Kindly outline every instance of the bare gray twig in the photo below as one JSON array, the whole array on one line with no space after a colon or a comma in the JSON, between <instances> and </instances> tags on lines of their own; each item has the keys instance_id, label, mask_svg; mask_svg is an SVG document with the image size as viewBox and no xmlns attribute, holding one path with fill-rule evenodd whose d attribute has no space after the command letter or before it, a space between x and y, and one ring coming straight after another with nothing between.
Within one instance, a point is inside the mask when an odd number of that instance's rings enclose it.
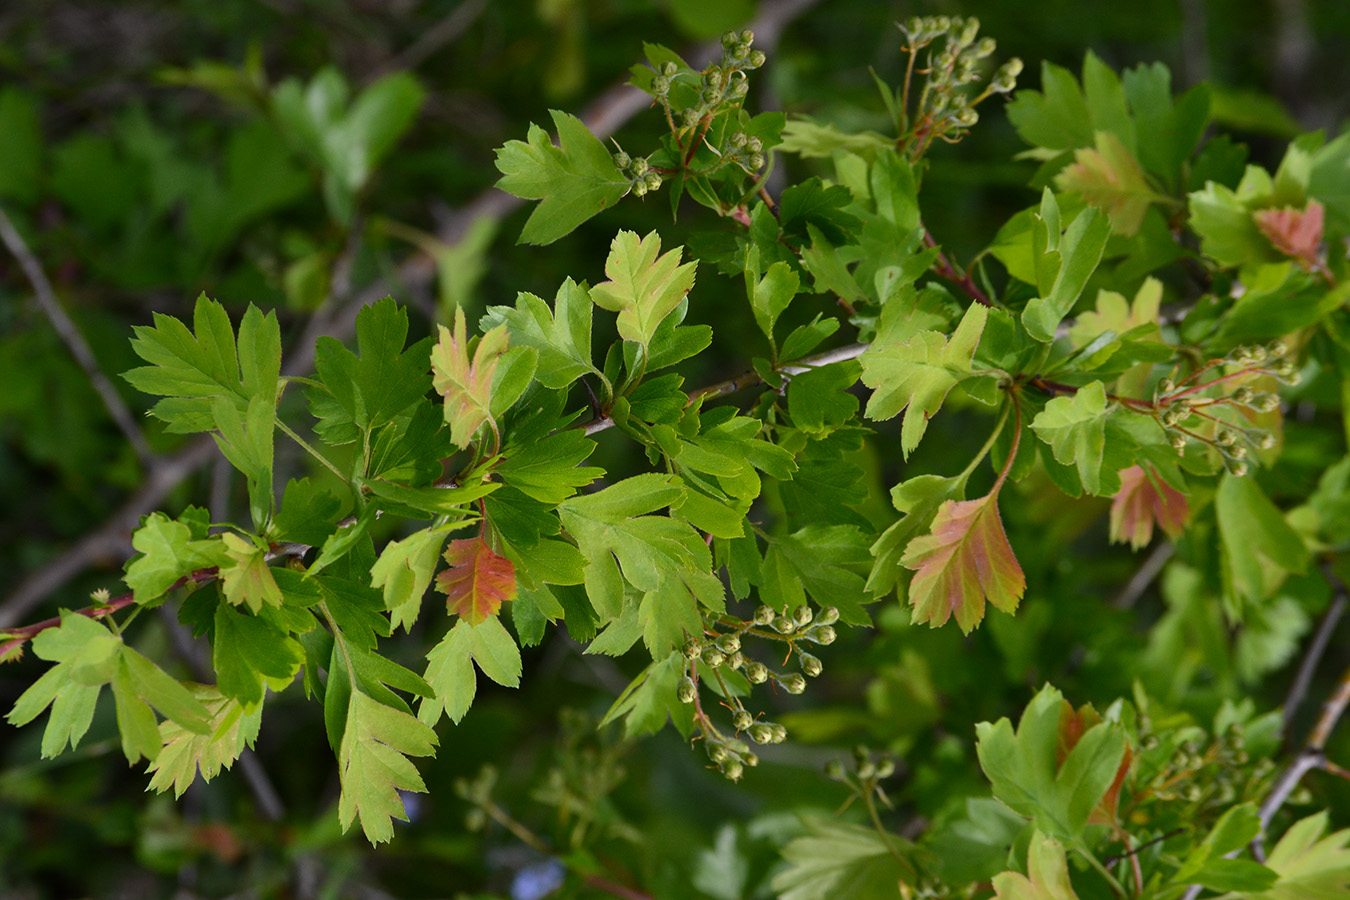
<instances>
[{"instance_id":1,"label":"bare gray twig","mask_svg":"<svg viewBox=\"0 0 1350 900\"><path fill-rule=\"evenodd\" d=\"M129 408L100 368L88 344L74 322L61 305L42 267L4 210L0 207L0 238L18 262L34 291L39 307L99 394L111 418L130 444L143 465L149 466L156 458Z\"/></svg>"},{"instance_id":2,"label":"bare gray twig","mask_svg":"<svg viewBox=\"0 0 1350 900\"><path fill-rule=\"evenodd\" d=\"M1330 571L1329 566L1325 568L1329 582L1337 589L1332 603L1323 616L1312 641L1300 665L1299 671L1283 705L1283 732L1287 735L1296 712L1302 704L1314 674L1332 634L1337 626L1347 604L1347 590Z\"/></svg>"}]
</instances>

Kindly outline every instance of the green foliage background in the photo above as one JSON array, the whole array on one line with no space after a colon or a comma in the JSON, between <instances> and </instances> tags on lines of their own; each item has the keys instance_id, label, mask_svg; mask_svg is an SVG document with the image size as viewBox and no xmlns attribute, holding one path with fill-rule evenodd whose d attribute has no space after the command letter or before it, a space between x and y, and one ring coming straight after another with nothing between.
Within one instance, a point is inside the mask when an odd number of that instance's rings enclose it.
<instances>
[{"instance_id":1,"label":"green foliage background","mask_svg":"<svg viewBox=\"0 0 1350 900\"><path fill-rule=\"evenodd\" d=\"M13 0L0 11L0 204L24 237L107 374L132 369L131 329L160 312L187 318L200 291L222 300L237 320L247 302L278 311L284 347L312 347L312 327L349 335L352 299L389 294L413 309L414 340L464 307L470 320L526 290L548 298L568 275L597 284L615 230L660 231L668 248L734 229L700 209L671 222L665 192L622 204L545 249L515 245L525 213L470 218L492 205L493 151L557 108L578 113L623 79L647 40L685 50L775 8L775 3L609 0L328 2L324 0L86 3ZM1002 510L1030 586L1016 620L994 615L974 634L911 627L893 599L874 610L879 630L848 632L822 655L828 674L804 695L771 700L795 736L736 786L724 781L671 731L629 746L593 725L641 665L587 655L561 632L527 653L519 692L485 684L463 725L441 727L438 757L420 767L429 788L393 844L378 851L336 826L337 774L319 710L292 691L270 703L254 761L175 800L145 792L146 776L121 762L110 703L79 751L39 763L40 730L0 728L0 893L20 897L129 895L406 896L504 895L545 858L502 829L469 833L453 782L492 762L501 773L493 798L560 849L611 854L660 896L758 897L802 810L829 815L848 795L820 771L859 742L897 755L890 828L954 818L964 798L989 791L975 759L973 723L1014 717L1046 680L1077 704L1129 696L1135 683L1207 723L1227 700L1265 711L1279 704L1327 592L1309 580L1307 603L1238 636L1214 627L1193 672L1149 629L1167 609L1155 586L1128 612L1112 605L1145 557L1106 544L1105 505L1020 486ZM884 3L798 3L751 95L751 108L806 113L850 131L885 125L867 65L895 81L903 38L890 21L926 13L977 14L1005 57L1028 61L1020 86L1032 88L1041 59L1077 72L1087 49L1117 68L1158 60L1170 65L1177 87L1210 78L1218 120L1251 145L1254 160L1273 169L1292 135L1320 127L1337 134L1347 113L1342 49L1350 38L1350 8L1338 2L1080 2ZM38 306L16 260L0 256L0 565L7 594L23 592L145 488L146 471ZM990 110L966 142L934 151L924 193L925 224L957 260L983 249L1009 215L1035 202L1033 162L1012 159L1024 148L1002 114ZM314 142L302 125L260 113L260 93L287 82L391 91L406 122L352 123L347 144ZM691 299L689 322L714 325L714 350L683 369L689 388L741 374L757 331L739 284L707 268ZM99 587L118 593L134 515L80 551L84 565L6 626L80 606ZM1307 421L1291 421L1286 463L1262 477L1271 496L1304 496L1346 441L1309 396ZM215 522L245 515L246 485L212 461L179 482L154 508L209 505ZM984 440L957 416L937 419L903 473L945 472ZM864 448L857 457L869 477L862 512L881 527L891 520L885 493L903 463ZM645 469L636 446L609 434L592 461L619 476ZM46 665L32 659L0 668L0 708L7 709ZM1350 790L1326 777L1313 786L1339 827L1350 823ZM159 658L183 651L167 617L146 630L140 649ZM646 147L663 127L654 111L624 122L618 143ZM388 652L415 661L435 637L425 623ZM277 480L321 473L280 443ZM334 176L332 157L351 162L356 144L369 151L371 169ZM1322 669L1324 679L1350 662L1341 629ZM246 785L252 766L277 795L270 811ZM172 455L184 439L146 426L152 450ZM150 399L111 379L139 419ZM791 309L786 324L799 325L828 301ZM783 174L795 182L817 172L795 161ZM1343 731L1327 752L1345 760L1350 743Z\"/></svg>"}]
</instances>

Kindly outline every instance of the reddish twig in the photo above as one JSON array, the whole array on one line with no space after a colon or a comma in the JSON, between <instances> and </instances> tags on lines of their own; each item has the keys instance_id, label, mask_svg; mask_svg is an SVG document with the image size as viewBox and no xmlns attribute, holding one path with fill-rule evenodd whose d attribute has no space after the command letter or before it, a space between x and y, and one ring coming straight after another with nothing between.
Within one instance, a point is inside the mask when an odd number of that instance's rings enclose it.
<instances>
[{"instance_id":1,"label":"reddish twig","mask_svg":"<svg viewBox=\"0 0 1350 900\"><path fill-rule=\"evenodd\" d=\"M953 282L974 301L984 306L992 308L996 305L973 280L969 272L961 272L948 260L941 250L938 250L934 267L932 271L937 275ZM939 246L925 227L923 234L923 239L926 246L934 249Z\"/></svg>"}]
</instances>

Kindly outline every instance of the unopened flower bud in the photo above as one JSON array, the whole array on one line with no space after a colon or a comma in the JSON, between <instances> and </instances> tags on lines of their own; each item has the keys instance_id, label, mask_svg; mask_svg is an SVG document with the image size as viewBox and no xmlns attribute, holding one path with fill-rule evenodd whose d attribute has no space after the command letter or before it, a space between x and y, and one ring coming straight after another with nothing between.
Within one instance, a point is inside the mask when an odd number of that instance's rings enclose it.
<instances>
[{"instance_id":1,"label":"unopened flower bud","mask_svg":"<svg viewBox=\"0 0 1350 900\"><path fill-rule=\"evenodd\" d=\"M643 176L643 180L649 190L656 190L662 185L662 179L659 173L649 171Z\"/></svg>"},{"instance_id":2,"label":"unopened flower bud","mask_svg":"<svg viewBox=\"0 0 1350 900\"><path fill-rule=\"evenodd\" d=\"M748 65L749 68L758 68L763 66L767 60L766 54L758 50L753 50L749 56Z\"/></svg>"},{"instance_id":3,"label":"unopened flower bud","mask_svg":"<svg viewBox=\"0 0 1350 900\"><path fill-rule=\"evenodd\" d=\"M786 727L778 723L774 723L771 727L773 732L772 739L772 743L781 743L787 738L787 731Z\"/></svg>"},{"instance_id":4,"label":"unopened flower bud","mask_svg":"<svg viewBox=\"0 0 1350 900\"><path fill-rule=\"evenodd\" d=\"M1242 404L1247 404L1251 403L1254 397L1254 392L1248 386L1241 386L1234 391L1232 397L1234 402Z\"/></svg>"},{"instance_id":5,"label":"unopened flower bud","mask_svg":"<svg viewBox=\"0 0 1350 900\"><path fill-rule=\"evenodd\" d=\"M748 165L751 170L758 170L764 167L766 160L763 154L759 153L755 153L750 156L748 160Z\"/></svg>"},{"instance_id":6,"label":"unopened flower bud","mask_svg":"<svg viewBox=\"0 0 1350 900\"><path fill-rule=\"evenodd\" d=\"M857 774L860 779L872 779L876 774L876 766L870 761L864 761L859 766Z\"/></svg>"},{"instance_id":7,"label":"unopened flower bud","mask_svg":"<svg viewBox=\"0 0 1350 900\"><path fill-rule=\"evenodd\" d=\"M810 624L815 616L812 611L807 605L803 604L795 608L793 612L793 618L797 625L803 627Z\"/></svg>"},{"instance_id":8,"label":"unopened flower bud","mask_svg":"<svg viewBox=\"0 0 1350 900\"><path fill-rule=\"evenodd\" d=\"M1225 447L1231 447L1237 442L1237 435L1231 430L1225 428L1219 430L1216 436L1216 440L1219 445Z\"/></svg>"},{"instance_id":9,"label":"unopened flower bud","mask_svg":"<svg viewBox=\"0 0 1350 900\"><path fill-rule=\"evenodd\" d=\"M1267 433L1262 435L1258 443L1259 449L1264 450L1270 450L1275 448L1278 442L1276 437L1273 434Z\"/></svg>"},{"instance_id":10,"label":"unopened flower bud","mask_svg":"<svg viewBox=\"0 0 1350 900\"><path fill-rule=\"evenodd\" d=\"M773 731L770 725L763 723L755 723L748 728L748 733L752 740L761 745L766 744L771 742L773 737Z\"/></svg>"},{"instance_id":11,"label":"unopened flower bud","mask_svg":"<svg viewBox=\"0 0 1350 900\"><path fill-rule=\"evenodd\" d=\"M740 650L727 655L724 665L732 669L740 669L744 664L744 658Z\"/></svg>"},{"instance_id":12,"label":"unopened flower bud","mask_svg":"<svg viewBox=\"0 0 1350 900\"><path fill-rule=\"evenodd\" d=\"M768 625L774 621L776 614L774 610L766 605L760 605L755 612L754 620L757 625Z\"/></svg>"},{"instance_id":13,"label":"unopened flower bud","mask_svg":"<svg viewBox=\"0 0 1350 900\"><path fill-rule=\"evenodd\" d=\"M741 649L741 642L739 636L735 634L724 634L717 639L716 644L724 653L731 654Z\"/></svg>"},{"instance_id":14,"label":"unopened flower bud","mask_svg":"<svg viewBox=\"0 0 1350 900\"><path fill-rule=\"evenodd\" d=\"M715 647L710 647L704 650L703 657L703 661L709 666L713 668L717 668L724 664L726 658L724 653Z\"/></svg>"},{"instance_id":15,"label":"unopened flower bud","mask_svg":"<svg viewBox=\"0 0 1350 900\"><path fill-rule=\"evenodd\" d=\"M773 622L773 626L774 630L781 634L786 634L796 630L796 625L794 621L786 616L777 616Z\"/></svg>"},{"instance_id":16,"label":"unopened flower bud","mask_svg":"<svg viewBox=\"0 0 1350 900\"><path fill-rule=\"evenodd\" d=\"M974 58L978 59L982 59L992 55L996 48L996 41L991 37L985 37L975 44L971 52Z\"/></svg>"},{"instance_id":17,"label":"unopened flower bud","mask_svg":"<svg viewBox=\"0 0 1350 900\"><path fill-rule=\"evenodd\" d=\"M746 44L753 44L755 36L753 31L749 29L745 29L740 34L740 42Z\"/></svg>"},{"instance_id":18,"label":"unopened flower bud","mask_svg":"<svg viewBox=\"0 0 1350 900\"><path fill-rule=\"evenodd\" d=\"M742 760L746 766L755 767L759 764L759 757L754 753L748 751L742 754Z\"/></svg>"},{"instance_id":19,"label":"unopened flower bud","mask_svg":"<svg viewBox=\"0 0 1350 900\"><path fill-rule=\"evenodd\" d=\"M822 645L828 646L829 644L833 643L837 636L835 631L832 626L826 625L818 625L811 630L807 636L810 639Z\"/></svg>"},{"instance_id":20,"label":"unopened flower bud","mask_svg":"<svg viewBox=\"0 0 1350 900\"><path fill-rule=\"evenodd\" d=\"M1229 471L1236 477L1242 477L1246 475L1249 467L1245 461L1235 461L1229 467Z\"/></svg>"},{"instance_id":21,"label":"unopened flower bud","mask_svg":"<svg viewBox=\"0 0 1350 900\"><path fill-rule=\"evenodd\" d=\"M842 763L837 759L830 759L825 765L824 771L828 778L838 780L842 780L845 776L845 771Z\"/></svg>"},{"instance_id":22,"label":"unopened flower bud","mask_svg":"<svg viewBox=\"0 0 1350 900\"><path fill-rule=\"evenodd\" d=\"M688 704L694 702L696 697L697 689L695 684L690 676L683 676L678 683L677 688L677 696L680 702Z\"/></svg>"},{"instance_id":23,"label":"unopened flower bud","mask_svg":"<svg viewBox=\"0 0 1350 900\"><path fill-rule=\"evenodd\" d=\"M803 671L807 676L816 677L820 675L823 670L823 664L818 658L810 654L804 653L800 655L800 663Z\"/></svg>"},{"instance_id":24,"label":"unopened flower bud","mask_svg":"<svg viewBox=\"0 0 1350 900\"><path fill-rule=\"evenodd\" d=\"M964 127L970 127L976 124L979 118L978 112L973 108L967 107L958 111L955 116L956 123Z\"/></svg>"},{"instance_id":25,"label":"unopened flower bud","mask_svg":"<svg viewBox=\"0 0 1350 900\"><path fill-rule=\"evenodd\" d=\"M713 745L709 751L709 758L716 764L722 764L731 757L726 748L720 745Z\"/></svg>"},{"instance_id":26,"label":"unopened flower bud","mask_svg":"<svg viewBox=\"0 0 1350 900\"><path fill-rule=\"evenodd\" d=\"M701 656L703 647L699 641L692 638L686 641L682 649L683 654L687 659L692 660L697 659Z\"/></svg>"},{"instance_id":27,"label":"unopened flower bud","mask_svg":"<svg viewBox=\"0 0 1350 900\"><path fill-rule=\"evenodd\" d=\"M732 717L732 724L736 731L743 731L749 729L754 722L752 714L743 708L735 711Z\"/></svg>"},{"instance_id":28,"label":"unopened flower bud","mask_svg":"<svg viewBox=\"0 0 1350 900\"><path fill-rule=\"evenodd\" d=\"M747 680L753 684L762 684L768 680L769 674L769 670L762 663L756 662L752 662L747 665L745 673Z\"/></svg>"},{"instance_id":29,"label":"unopened flower bud","mask_svg":"<svg viewBox=\"0 0 1350 900\"><path fill-rule=\"evenodd\" d=\"M638 180L633 182L631 188L634 195L640 197L644 196L649 190L645 181L643 180Z\"/></svg>"},{"instance_id":30,"label":"unopened flower bud","mask_svg":"<svg viewBox=\"0 0 1350 900\"><path fill-rule=\"evenodd\" d=\"M895 768L894 761L888 757L879 761L876 768L876 774L878 779L884 779L889 777L894 774Z\"/></svg>"},{"instance_id":31,"label":"unopened flower bud","mask_svg":"<svg viewBox=\"0 0 1350 900\"><path fill-rule=\"evenodd\" d=\"M800 694L806 689L806 682L804 677L798 673L790 673L781 678L780 681L787 692L794 695Z\"/></svg>"},{"instance_id":32,"label":"unopened flower bud","mask_svg":"<svg viewBox=\"0 0 1350 900\"><path fill-rule=\"evenodd\" d=\"M743 765L739 760L731 759L722 765L721 769L725 777L730 781L735 782L739 781L743 774Z\"/></svg>"},{"instance_id":33,"label":"unopened flower bud","mask_svg":"<svg viewBox=\"0 0 1350 900\"><path fill-rule=\"evenodd\" d=\"M1178 435L1172 439L1171 444L1175 452L1176 452L1180 455L1184 455L1188 442L1186 436L1182 435Z\"/></svg>"},{"instance_id":34,"label":"unopened flower bud","mask_svg":"<svg viewBox=\"0 0 1350 900\"><path fill-rule=\"evenodd\" d=\"M632 160L630 156L625 152L619 151L612 155L614 163L619 169L626 169L631 164Z\"/></svg>"},{"instance_id":35,"label":"unopened flower bud","mask_svg":"<svg viewBox=\"0 0 1350 900\"><path fill-rule=\"evenodd\" d=\"M666 62L661 69L661 74L669 78L677 74L678 70L678 66L673 62Z\"/></svg>"}]
</instances>

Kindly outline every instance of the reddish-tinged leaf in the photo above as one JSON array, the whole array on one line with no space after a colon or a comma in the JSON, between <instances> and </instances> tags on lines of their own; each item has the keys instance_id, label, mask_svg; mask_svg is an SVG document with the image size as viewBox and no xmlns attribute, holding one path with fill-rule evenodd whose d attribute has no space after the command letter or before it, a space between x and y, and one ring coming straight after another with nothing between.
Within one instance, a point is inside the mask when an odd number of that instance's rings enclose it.
<instances>
[{"instance_id":1,"label":"reddish-tinged leaf","mask_svg":"<svg viewBox=\"0 0 1350 900\"><path fill-rule=\"evenodd\" d=\"M15 662L22 658L27 638L21 637L18 637L3 641L0 641L0 663L11 662Z\"/></svg>"},{"instance_id":2,"label":"reddish-tinged leaf","mask_svg":"<svg viewBox=\"0 0 1350 900\"><path fill-rule=\"evenodd\" d=\"M454 333L439 325L439 340L432 350L431 359L434 389L444 397L444 420L451 425L451 439L458 447L466 447L480 427L492 422L490 411L490 390L500 356L508 349L509 338L506 324L497 326L483 336L470 363L465 318L462 309L457 309Z\"/></svg>"},{"instance_id":3,"label":"reddish-tinged leaf","mask_svg":"<svg viewBox=\"0 0 1350 900\"><path fill-rule=\"evenodd\" d=\"M436 589L446 594L449 612L461 615L471 626L476 626L487 618L498 614L502 602L514 599L517 590L514 566L510 560L495 552L480 537L452 541L443 556L451 566L436 577Z\"/></svg>"},{"instance_id":4,"label":"reddish-tinged leaf","mask_svg":"<svg viewBox=\"0 0 1350 900\"><path fill-rule=\"evenodd\" d=\"M1103 721L1099 713L1087 703L1076 711L1068 701L1064 699L1060 714L1057 753L1057 764L1062 765L1084 734ZM1120 790L1130 770L1133 760L1132 750L1127 743L1113 782L1089 816L1088 824L1115 824L1117 820L1117 808Z\"/></svg>"},{"instance_id":5,"label":"reddish-tinged leaf","mask_svg":"<svg viewBox=\"0 0 1350 900\"><path fill-rule=\"evenodd\" d=\"M1078 190L1087 202L1107 211L1113 233L1131 237L1137 233L1151 203L1165 199L1150 187L1139 163L1120 139L1112 133L1098 131L1095 136L1095 148L1081 148L1075 151L1075 161L1056 176L1055 185L1062 190Z\"/></svg>"},{"instance_id":6,"label":"reddish-tinged leaf","mask_svg":"<svg viewBox=\"0 0 1350 900\"><path fill-rule=\"evenodd\" d=\"M1155 521L1171 538L1181 533L1189 512L1188 503L1185 496L1164 482L1153 472L1136 465L1119 472L1121 487L1113 499L1110 515L1110 537L1113 542L1129 541L1133 549L1140 549L1152 539Z\"/></svg>"},{"instance_id":7,"label":"reddish-tinged leaf","mask_svg":"<svg viewBox=\"0 0 1350 900\"><path fill-rule=\"evenodd\" d=\"M1319 250L1323 235L1324 211L1322 204L1315 200L1309 200L1305 209L1300 211L1291 208L1262 210L1253 215L1256 224L1277 249L1295 259L1307 269L1320 268Z\"/></svg>"},{"instance_id":8,"label":"reddish-tinged leaf","mask_svg":"<svg viewBox=\"0 0 1350 900\"><path fill-rule=\"evenodd\" d=\"M988 496L975 500L943 502L934 520L931 533L911 541L900 563L915 571L909 590L913 622L928 621L933 628L945 624L953 614L964 633L970 631L983 619L986 599L998 609L1011 613L1015 611L1025 588L1025 578L1010 546L999 515L996 490Z\"/></svg>"}]
</instances>

